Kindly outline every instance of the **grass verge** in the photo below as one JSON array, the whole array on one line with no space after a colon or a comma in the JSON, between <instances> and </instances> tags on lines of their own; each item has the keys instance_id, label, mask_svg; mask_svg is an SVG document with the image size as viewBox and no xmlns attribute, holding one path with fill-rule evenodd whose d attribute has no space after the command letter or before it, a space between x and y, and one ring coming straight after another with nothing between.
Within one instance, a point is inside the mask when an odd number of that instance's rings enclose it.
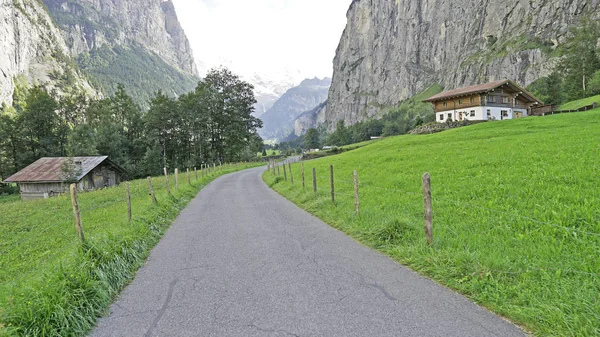
<instances>
[{"instance_id":1,"label":"grass verge","mask_svg":"<svg viewBox=\"0 0 600 337\"><path fill-rule=\"evenodd\" d=\"M203 177L200 171L198 181L192 171L189 185L186 174L180 174L178 190L174 185L174 177L170 176L172 196L167 193L163 177L152 178L158 205L153 205L148 192L148 183L146 179L131 182L133 221L128 223L125 196L125 185L104 190L80 194L79 201L86 243L80 246L73 225L71 202L67 195L45 200L17 201L0 204L0 310L0 336L83 336L94 326L96 318L102 315L121 289L131 280L149 253L178 214L199 191L210 182L220 176L237 170L229 168ZM262 164L250 164L241 168L254 167Z\"/></svg>"},{"instance_id":2,"label":"grass verge","mask_svg":"<svg viewBox=\"0 0 600 337\"><path fill-rule=\"evenodd\" d=\"M588 106L593 104L594 103L599 103L600 105L600 95L590 97L566 103L559 108L558 110L576 110L585 106Z\"/></svg>"},{"instance_id":3,"label":"grass verge","mask_svg":"<svg viewBox=\"0 0 600 337\"><path fill-rule=\"evenodd\" d=\"M339 155L305 162L306 190L297 179L294 185L266 171L263 177L269 186L298 205L368 246L375 248L417 271L464 294L476 302L542 336L600 336L600 199L599 153L600 109L587 112L479 124L431 135L394 137ZM423 200L421 177L425 171L432 175L434 244L426 245L423 228ZM360 216L355 216L352 175L353 169L359 173ZM329 164L335 165L336 203L332 204L329 188ZM317 169L318 194L312 192L312 167ZM300 164L293 164L294 176L300 177Z\"/></svg>"}]
</instances>

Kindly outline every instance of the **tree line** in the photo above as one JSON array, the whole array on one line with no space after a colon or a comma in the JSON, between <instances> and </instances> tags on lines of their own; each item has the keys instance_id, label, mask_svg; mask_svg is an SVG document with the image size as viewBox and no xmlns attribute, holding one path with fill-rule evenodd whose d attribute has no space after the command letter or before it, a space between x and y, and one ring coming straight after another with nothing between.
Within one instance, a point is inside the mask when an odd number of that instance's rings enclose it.
<instances>
[{"instance_id":1,"label":"tree line","mask_svg":"<svg viewBox=\"0 0 600 337\"><path fill-rule=\"evenodd\" d=\"M559 105L568 102L600 94L600 51L597 44L600 39L600 23L586 17L582 19L580 25L571 29L568 38L564 44L556 49L559 59L556 69L548 76L542 78L530 85L528 89L541 100L548 104Z\"/></svg>"},{"instance_id":2,"label":"tree line","mask_svg":"<svg viewBox=\"0 0 600 337\"><path fill-rule=\"evenodd\" d=\"M3 105L0 115L0 177L5 178L42 157L107 155L113 161L125 168L131 178L160 174L163 167L173 168L198 167L203 164L249 160L262 150L262 140L256 130L262 126L262 122L251 115L255 101L252 85L242 80L227 69L212 69L193 91L175 98L159 90L151 100L148 111L143 111L127 93L124 86L119 85L113 97L102 99L90 99L84 95L62 96L38 86L16 89L12 106Z\"/></svg>"}]
</instances>

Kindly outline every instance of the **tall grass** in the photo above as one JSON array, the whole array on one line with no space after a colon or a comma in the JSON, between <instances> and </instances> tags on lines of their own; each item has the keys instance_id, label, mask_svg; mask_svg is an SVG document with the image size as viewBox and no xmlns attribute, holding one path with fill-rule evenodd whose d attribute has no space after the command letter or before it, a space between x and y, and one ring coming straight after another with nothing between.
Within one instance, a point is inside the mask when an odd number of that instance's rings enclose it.
<instances>
[{"instance_id":1,"label":"tall grass","mask_svg":"<svg viewBox=\"0 0 600 337\"><path fill-rule=\"evenodd\" d=\"M600 109L588 112L480 124L432 135L394 137L339 155L305 162L306 190L299 183L300 164L293 164L295 185L273 177L272 172L265 172L264 179L278 192L335 227L421 273L457 290L499 314L507 317L539 336L600 336L600 140ZM434 213L434 244L427 246L423 228L423 199L421 177L424 172L431 173ZM355 216L352 177L353 169L359 173L361 216ZM336 203L332 204L329 189L329 164L335 165ZM317 168L319 193L312 193L311 170Z\"/></svg>"},{"instance_id":2,"label":"tall grass","mask_svg":"<svg viewBox=\"0 0 600 337\"><path fill-rule=\"evenodd\" d=\"M130 281L147 256L151 248L156 244L175 217L204 186L219 176L235 170L231 168L201 178L195 181L195 174L191 173L192 184L188 184L186 174L180 174L179 190L174 187L174 176L170 176L172 195L168 195L163 177L152 178L158 205L152 204L146 179L131 182L133 221L128 223L124 184L118 187L87 193L79 194L79 201L86 242L83 246L79 244L74 227L70 197L62 196L46 200L22 201L0 204L0 301L0 336L83 336L94 324L97 317L101 316L122 287Z\"/></svg>"}]
</instances>

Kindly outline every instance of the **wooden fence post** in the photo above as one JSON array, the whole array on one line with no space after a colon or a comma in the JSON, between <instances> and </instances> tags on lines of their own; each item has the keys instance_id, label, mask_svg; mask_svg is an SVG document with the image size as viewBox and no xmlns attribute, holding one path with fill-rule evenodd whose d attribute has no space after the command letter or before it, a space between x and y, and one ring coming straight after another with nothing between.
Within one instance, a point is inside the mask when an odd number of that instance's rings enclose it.
<instances>
[{"instance_id":1,"label":"wooden fence post","mask_svg":"<svg viewBox=\"0 0 600 337\"><path fill-rule=\"evenodd\" d=\"M353 173L354 179L354 184L355 204L355 209L357 217L359 215L360 215L359 193L358 175L356 169Z\"/></svg>"},{"instance_id":2,"label":"wooden fence post","mask_svg":"<svg viewBox=\"0 0 600 337\"><path fill-rule=\"evenodd\" d=\"M286 166L284 162L283 167L284 180L287 181L287 175Z\"/></svg>"},{"instance_id":3,"label":"wooden fence post","mask_svg":"<svg viewBox=\"0 0 600 337\"><path fill-rule=\"evenodd\" d=\"M164 172L166 183L166 189L169 195L170 194L171 194L169 183L168 172L166 167L164 168Z\"/></svg>"},{"instance_id":4,"label":"wooden fence post","mask_svg":"<svg viewBox=\"0 0 600 337\"><path fill-rule=\"evenodd\" d=\"M301 169L302 183L302 187L304 190L305 186L305 171L304 164L302 161L301 165Z\"/></svg>"},{"instance_id":5,"label":"wooden fence post","mask_svg":"<svg viewBox=\"0 0 600 337\"><path fill-rule=\"evenodd\" d=\"M175 170L175 187L177 191L179 187L179 171L177 167Z\"/></svg>"},{"instance_id":6,"label":"wooden fence post","mask_svg":"<svg viewBox=\"0 0 600 337\"><path fill-rule=\"evenodd\" d=\"M70 187L70 191L72 202L74 217L75 226L80 243L83 244L85 241L82 225L77 195L77 188L76 184L71 184Z\"/></svg>"},{"instance_id":7,"label":"wooden fence post","mask_svg":"<svg viewBox=\"0 0 600 337\"><path fill-rule=\"evenodd\" d=\"M217 169L216 168L216 163L213 163L213 171L215 174Z\"/></svg>"},{"instance_id":8,"label":"wooden fence post","mask_svg":"<svg viewBox=\"0 0 600 337\"><path fill-rule=\"evenodd\" d=\"M126 185L126 198L128 209L128 222L131 223L132 219L131 197L130 188L130 184L127 180Z\"/></svg>"},{"instance_id":9,"label":"wooden fence post","mask_svg":"<svg viewBox=\"0 0 600 337\"><path fill-rule=\"evenodd\" d=\"M188 167L186 170L187 177L188 183L189 184L191 184L190 171Z\"/></svg>"},{"instance_id":10,"label":"wooden fence post","mask_svg":"<svg viewBox=\"0 0 600 337\"><path fill-rule=\"evenodd\" d=\"M280 165L277 165L277 176L280 176Z\"/></svg>"},{"instance_id":11,"label":"wooden fence post","mask_svg":"<svg viewBox=\"0 0 600 337\"><path fill-rule=\"evenodd\" d=\"M198 176L197 167L194 167L195 176L195 180L198 180Z\"/></svg>"},{"instance_id":12,"label":"wooden fence post","mask_svg":"<svg viewBox=\"0 0 600 337\"><path fill-rule=\"evenodd\" d=\"M335 198L334 181L334 170L333 165L330 165L330 176L331 194L331 198L333 203L335 203Z\"/></svg>"},{"instance_id":13,"label":"wooden fence post","mask_svg":"<svg viewBox=\"0 0 600 337\"><path fill-rule=\"evenodd\" d=\"M292 169L292 165L290 162L289 164L290 180L293 185L294 182Z\"/></svg>"},{"instance_id":14,"label":"wooden fence post","mask_svg":"<svg viewBox=\"0 0 600 337\"><path fill-rule=\"evenodd\" d=\"M149 189L153 204L157 204L157 200L155 196L155 193L153 187L152 181L152 177L149 176L148 179L149 185Z\"/></svg>"},{"instance_id":15,"label":"wooden fence post","mask_svg":"<svg viewBox=\"0 0 600 337\"><path fill-rule=\"evenodd\" d=\"M313 167L312 172L313 185L313 189L316 194L317 191L317 187L316 172L316 168Z\"/></svg>"},{"instance_id":16,"label":"wooden fence post","mask_svg":"<svg viewBox=\"0 0 600 337\"><path fill-rule=\"evenodd\" d=\"M422 178L423 189L424 197L424 223L425 223L424 227L427 241L430 246L433 242L432 223L432 205L431 188L430 175L429 173L425 173Z\"/></svg>"}]
</instances>

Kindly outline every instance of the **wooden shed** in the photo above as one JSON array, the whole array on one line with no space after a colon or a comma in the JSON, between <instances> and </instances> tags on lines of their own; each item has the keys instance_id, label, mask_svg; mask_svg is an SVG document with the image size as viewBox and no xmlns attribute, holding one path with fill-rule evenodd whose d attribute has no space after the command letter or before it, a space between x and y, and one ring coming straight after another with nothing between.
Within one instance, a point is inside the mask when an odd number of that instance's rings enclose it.
<instances>
[{"instance_id":1,"label":"wooden shed","mask_svg":"<svg viewBox=\"0 0 600 337\"><path fill-rule=\"evenodd\" d=\"M4 180L4 183L18 183L20 190L21 198L26 200L51 197L62 193L66 193L70 184L76 183L80 191L87 191L119 185L122 177L126 172L123 168L109 160L107 156L98 156L96 157L62 157L52 158L46 157L40 159L8 178Z\"/></svg>"}]
</instances>

